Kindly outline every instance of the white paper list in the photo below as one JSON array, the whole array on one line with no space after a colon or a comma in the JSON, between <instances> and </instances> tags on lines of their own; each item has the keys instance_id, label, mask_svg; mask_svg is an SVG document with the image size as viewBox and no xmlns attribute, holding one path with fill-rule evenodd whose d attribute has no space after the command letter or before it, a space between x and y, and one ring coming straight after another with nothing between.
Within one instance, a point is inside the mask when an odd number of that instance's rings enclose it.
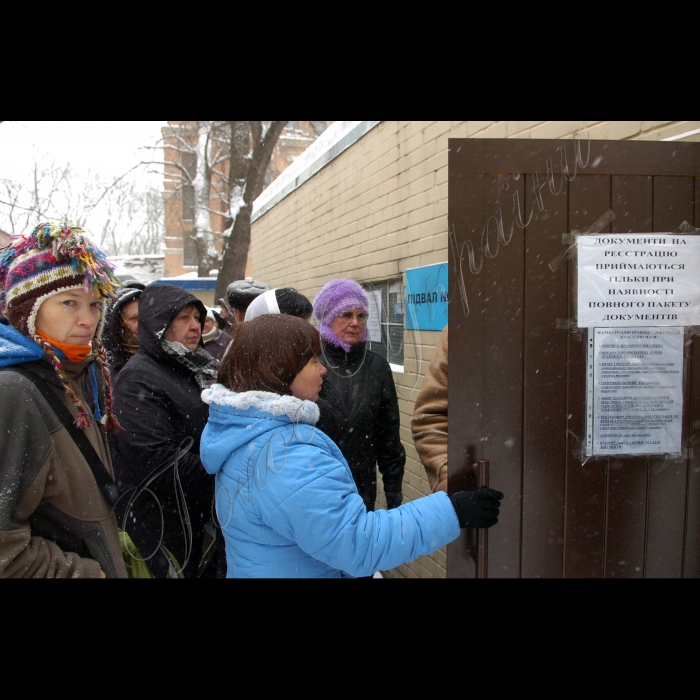
<instances>
[{"instance_id":1,"label":"white paper list","mask_svg":"<svg viewBox=\"0 0 700 700\"><path fill-rule=\"evenodd\" d=\"M593 455L634 454L678 454L681 450L683 403L683 328L594 328L593 396L588 398L593 400Z\"/></svg>"}]
</instances>

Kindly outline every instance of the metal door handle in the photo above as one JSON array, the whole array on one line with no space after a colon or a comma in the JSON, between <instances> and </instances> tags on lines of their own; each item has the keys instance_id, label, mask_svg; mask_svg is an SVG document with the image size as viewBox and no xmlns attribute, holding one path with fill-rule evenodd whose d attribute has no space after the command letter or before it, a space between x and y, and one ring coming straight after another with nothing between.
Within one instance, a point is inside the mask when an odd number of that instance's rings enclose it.
<instances>
[{"instance_id":1,"label":"metal door handle","mask_svg":"<svg viewBox=\"0 0 700 700\"><path fill-rule=\"evenodd\" d=\"M477 542L476 544L475 569L475 578L488 578L488 529L481 528L476 531ZM489 460L485 459L481 459L477 461L477 488L489 487Z\"/></svg>"}]
</instances>

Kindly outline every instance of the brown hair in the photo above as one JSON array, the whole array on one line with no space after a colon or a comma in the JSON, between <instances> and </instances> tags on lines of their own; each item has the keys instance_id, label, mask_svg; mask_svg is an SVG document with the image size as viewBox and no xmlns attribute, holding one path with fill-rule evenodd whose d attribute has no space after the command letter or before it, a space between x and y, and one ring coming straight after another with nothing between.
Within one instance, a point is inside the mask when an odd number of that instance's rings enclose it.
<instances>
[{"instance_id":1,"label":"brown hair","mask_svg":"<svg viewBox=\"0 0 700 700\"><path fill-rule=\"evenodd\" d=\"M240 392L257 390L271 392L283 395L293 395L290 386L296 376L312 358L321 354L322 350L319 332L307 322L294 316L266 314L255 319L238 325L232 342L218 371L218 382L233 391Z\"/></svg>"}]
</instances>

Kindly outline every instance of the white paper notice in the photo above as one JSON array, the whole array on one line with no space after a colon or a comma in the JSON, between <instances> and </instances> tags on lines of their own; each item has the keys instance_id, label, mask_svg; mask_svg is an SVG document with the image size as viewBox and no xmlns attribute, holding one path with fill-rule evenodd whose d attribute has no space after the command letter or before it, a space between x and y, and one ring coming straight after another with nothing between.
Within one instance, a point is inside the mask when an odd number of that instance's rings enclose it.
<instances>
[{"instance_id":1,"label":"white paper notice","mask_svg":"<svg viewBox=\"0 0 700 700\"><path fill-rule=\"evenodd\" d=\"M578 327L600 327L683 326L700 325L700 280L697 273L700 268L700 236L656 233L652 234L620 234L584 236L577 236L578 262Z\"/></svg>"},{"instance_id":2,"label":"white paper notice","mask_svg":"<svg viewBox=\"0 0 700 700\"><path fill-rule=\"evenodd\" d=\"M382 292L377 290L367 292L370 304L370 308L369 317L367 323L371 342L382 343L381 328L382 300Z\"/></svg>"},{"instance_id":3,"label":"white paper notice","mask_svg":"<svg viewBox=\"0 0 700 700\"><path fill-rule=\"evenodd\" d=\"M593 380L589 398L589 416L591 398L593 402L592 455L633 454L678 454L681 450L681 441L683 406L683 348L684 332L682 328L629 328L625 329L595 328L593 342Z\"/></svg>"}]
</instances>

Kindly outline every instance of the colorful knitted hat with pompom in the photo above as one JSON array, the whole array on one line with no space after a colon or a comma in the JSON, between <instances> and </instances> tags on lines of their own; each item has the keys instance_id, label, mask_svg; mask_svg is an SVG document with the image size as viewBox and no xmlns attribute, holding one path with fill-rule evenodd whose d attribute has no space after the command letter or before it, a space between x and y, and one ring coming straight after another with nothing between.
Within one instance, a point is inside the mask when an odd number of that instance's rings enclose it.
<instances>
[{"instance_id":1,"label":"colorful knitted hat with pompom","mask_svg":"<svg viewBox=\"0 0 700 700\"><path fill-rule=\"evenodd\" d=\"M324 340L342 348L348 353L353 347L337 337L330 325L338 315L355 308L362 308L365 314L369 314L369 302L366 292L355 280L340 278L328 281L316 296L313 303L313 313L318 322L318 329ZM369 338L369 334L366 327L361 340L366 342Z\"/></svg>"},{"instance_id":2,"label":"colorful knitted hat with pompom","mask_svg":"<svg viewBox=\"0 0 700 700\"><path fill-rule=\"evenodd\" d=\"M101 297L114 297L120 283L113 273L114 266L106 260L105 254L86 237L83 230L63 222L40 223L31 233L13 237L8 249L0 255L0 311L16 329L34 339L37 312L42 303L50 297L62 292L75 289L96 289Z\"/></svg>"},{"instance_id":3,"label":"colorful knitted hat with pompom","mask_svg":"<svg viewBox=\"0 0 700 700\"><path fill-rule=\"evenodd\" d=\"M65 389L78 409L77 425L83 429L91 424L85 409L71 388L61 362L52 346L36 334L36 320L39 309L45 300L59 293L75 289L96 290L101 298L115 296L120 283L113 272L115 266L108 262L104 253L86 237L82 229L63 222L40 223L31 233L12 237L9 247L0 252L0 312L13 327L39 344L45 351ZM92 346L102 367L108 403L106 410L106 422L108 429L118 426L112 412L111 386L105 352L99 341L103 323L103 314L97 327Z\"/></svg>"}]
</instances>

